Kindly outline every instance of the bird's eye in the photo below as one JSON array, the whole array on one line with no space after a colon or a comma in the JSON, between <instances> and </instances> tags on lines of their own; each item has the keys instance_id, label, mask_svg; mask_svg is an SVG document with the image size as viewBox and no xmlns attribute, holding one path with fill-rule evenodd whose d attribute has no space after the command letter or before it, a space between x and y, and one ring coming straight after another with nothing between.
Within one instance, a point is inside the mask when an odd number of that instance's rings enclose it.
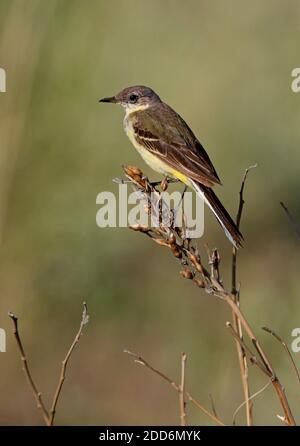
<instances>
[{"instance_id":1,"label":"bird's eye","mask_svg":"<svg viewBox=\"0 0 300 446\"><path fill-rule=\"evenodd\" d=\"M129 97L129 101L132 103L136 103L138 99L138 95L136 94L131 94Z\"/></svg>"}]
</instances>

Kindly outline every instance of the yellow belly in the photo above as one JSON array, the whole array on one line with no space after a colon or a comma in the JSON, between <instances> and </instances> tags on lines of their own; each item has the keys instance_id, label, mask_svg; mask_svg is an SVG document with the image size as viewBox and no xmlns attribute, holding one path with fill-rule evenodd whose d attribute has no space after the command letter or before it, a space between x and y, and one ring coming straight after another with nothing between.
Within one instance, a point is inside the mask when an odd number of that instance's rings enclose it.
<instances>
[{"instance_id":1,"label":"yellow belly","mask_svg":"<svg viewBox=\"0 0 300 446\"><path fill-rule=\"evenodd\" d=\"M182 182L188 185L192 185L191 184L190 180L183 174L175 169L171 167L156 156L137 142L134 133L132 126L129 120L125 116L124 123L124 128L127 135L129 139L147 164L155 171L169 177L178 179Z\"/></svg>"}]
</instances>

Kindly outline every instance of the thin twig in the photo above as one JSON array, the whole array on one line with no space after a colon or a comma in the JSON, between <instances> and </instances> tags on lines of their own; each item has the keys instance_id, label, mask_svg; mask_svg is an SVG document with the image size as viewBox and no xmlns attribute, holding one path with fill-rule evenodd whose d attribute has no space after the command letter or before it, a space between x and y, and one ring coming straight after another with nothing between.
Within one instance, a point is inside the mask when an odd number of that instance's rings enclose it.
<instances>
[{"instance_id":1,"label":"thin twig","mask_svg":"<svg viewBox=\"0 0 300 446\"><path fill-rule=\"evenodd\" d=\"M84 327L89 321L89 316L87 312L87 306L85 302L83 304L83 309L82 318L79 329L62 363L61 372L59 380L53 399L52 405L50 411L50 426L53 426L55 417L57 404L62 388L64 382L66 377L66 371L68 363L74 349L79 341L83 331Z\"/></svg>"},{"instance_id":2,"label":"thin twig","mask_svg":"<svg viewBox=\"0 0 300 446\"><path fill-rule=\"evenodd\" d=\"M297 223L293 216L290 212L286 205L282 202L280 202L280 204L283 209L288 217L296 235L297 235L298 239L300 239L300 228L299 223Z\"/></svg>"},{"instance_id":3,"label":"thin twig","mask_svg":"<svg viewBox=\"0 0 300 446\"><path fill-rule=\"evenodd\" d=\"M296 364L291 353L291 352L286 343L282 338L271 329L267 327L262 327L263 330L272 335L275 339L279 341L284 348L288 355L290 359L297 377L297 378L300 383L300 374Z\"/></svg>"},{"instance_id":4,"label":"thin twig","mask_svg":"<svg viewBox=\"0 0 300 446\"><path fill-rule=\"evenodd\" d=\"M260 394L266 390L271 383L271 380L269 380L260 390L251 395L250 399L252 400ZM240 409L246 404L247 404L247 401L243 401L238 407L235 411L233 415L232 424L234 425L236 424L235 419L236 421L236 417Z\"/></svg>"},{"instance_id":5,"label":"thin twig","mask_svg":"<svg viewBox=\"0 0 300 446\"><path fill-rule=\"evenodd\" d=\"M42 394L37 388L33 380L28 364L26 355L23 346L19 333L18 326L18 318L11 312L9 312L8 315L11 319L14 327L13 332L20 352L22 363L22 368L29 384L31 388L37 404L38 409L40 409L46 425L49 425L49 415L42 398Z\"/></svg>"},{"instance_id":6,"label":"thin twig","mask_svg":"<svg viewBox=\"0 0 300 446\"><path fill-rule=\"evenodd\" d=\"M236 339L236 345L239 363L244 396L246 402L245 406L246 410L246 415L247 425L249 426L253 425L253 407L252 401L250 397L250 390L248 378L248 367L247 360L244 349L240 343ZM239 205L237 214L236 219L236 225L239 230L244 205L245 201L243 196L245 184L248 174L250 170L257 167L257 163L255 165L248 167L245 171L240 190L239 195ZM239 304L240 294L237 289L237 251L236 247L233 247L232 256L232 294L234 297L236 303ZM241 324L236 314L232 310L232 316L234 328L238 334L241 340L243 336Z\"/></svg>"},{"instance_id":7,"label":"thin twig","mask_svg":"<svg viewBox=\"0 0 300 446\"><path fill-rule=\"evenodd\" d=\"M124 353L128 354L134 358L134 362L143 366L144 366L159 376L164 380L169 383L172 387L174 389L180 394L180 385L176 384L176 382L160 371L148 363L144 358L137 354L124 348ZM196 407L219 425L223 426L225 425L223 421L208 410L201 404L191 396L190 392L185 391L184 394L185 398L189 401Z\"/></svg>"},{"instance_id":8,"label":"thin twig","mask_svg":"<svg viewBox=\"0 0 300 446\"><path fill-rule=\"evenodd\" d=\"M238 229L240 228L240 224L244 205L245 204L244 197L244 189L248 174L250 170L256 168L257 164L250 166L245 170L239 193L239 205L236 218L236 224ZM232 294L235 295L237 294L237 283L236 279L237 275L236 273L237 267L237 250L234 246L233 248L232 259Z\"/></svg>"},{"instance_id":9,"label":"thin twig","mask_svg":"<svg viewBox=\"0 0 300 446\"><path fill-rule=\"evenodd\" d=\"M268 377L271 377L269 373L266 372L266 369L263 363L259 360L258 360L256 356L250 348L248 347L243 338L240 337L238 333L233 326L228 320L226 323L226 327L228 328L235 339L240 345L243 350L245 354L247 353L249 357L250 363L255 365L261 369Z\"/></svg>"},{"instance_id":10,"label":"thin twig","mask_svg":"<svg viewBox=\"0 0 300 446\"><path fill-rule=\"evenodd\" d=\"M234 330L231 324L227 321L226 325L231 331L235 338L239 341L245 352L248 352L251 363L256 365L269 377L272 384L278 396L281 405L283 409L285 414L283 418L285 423L290 426L295 426L296 424L287 399L284 388L281 384L272 367L269 362L265 363L266 357L260 354L263 364L259 361L257 359L252 352ZM255 337L256 342L253 342L253 344L256 349L258 353L263 352L258 342ZM245 324L246 331L250 338L251 328ZM244 321L246 320L243 318L241 319ZM250 333L247 331L250 330Z\"/></svg>"},{"instance_id":11,"label":"thin twig","mask_svg":"<svg viewBox=\"0 0 300 446\"><path fill-rule=\"evenodd\" d=\"M251 327L242 313L234 300L231 295L226 295L223 297L233 310L240 320L242 325L253 344L261 359L265 367L265 372L271 379L274 388L278 396L281 405L284 411L285 417L287 424L292 426L296 425L295 420L291 411L285 392L284 388L280 382L273 368L260 344L255 335Z\"/></svg>"},{"instance_id":12,"label":"thin twig","mask_svg":"<svg viewBox=\"0 0 300 446\"><path fill-rule=\"evenodd\" d=\"M62 362L61 374L59 380L53 399L52 405L50 411L47 410L42 398L41 392L39 392L33 380L31 373L29 369L27 360L21 340L18 329L18 319L13 313L9 312L8 315L12 319L14 326L14 333L20 352L23 365L23 369L30 386L32 390L37 403L38 408L42 411L43 418L47 426L53 426L55 417L57 404L61 393L62 387L66 377L66 370L68 362L76 345L81 337L84 326L88 323L89 319L87 312L87 306L85 302L83 304L83 311L82 318L79 329L76 335L74 340L69 349L66 356Z\"/></svg>"},{"instance_id":13,"label":"thin twig","mask_svg":"<svg viewBox=\"0 0 300 446\"><path fill-rule=\"evenodd\" d=\"M209 399L210 397L212 411L215 416L218 417L214 401L213 397L211 393L209 393Z\"/></svg>"},{"instance_id":14,"label":"thin twig","mask_svg":"<svg viewBox=\"0 0 300 446\"><path fill-rule=\"evenodd\" d=\"M187 425L186 414L186 410L185 412L186 407L185 396L185 372L187 357L186 353L182 353L181 358L181 376L180 385L179 396L180 416L181 426L185 426Z\"/></svg>"}]
</instances>

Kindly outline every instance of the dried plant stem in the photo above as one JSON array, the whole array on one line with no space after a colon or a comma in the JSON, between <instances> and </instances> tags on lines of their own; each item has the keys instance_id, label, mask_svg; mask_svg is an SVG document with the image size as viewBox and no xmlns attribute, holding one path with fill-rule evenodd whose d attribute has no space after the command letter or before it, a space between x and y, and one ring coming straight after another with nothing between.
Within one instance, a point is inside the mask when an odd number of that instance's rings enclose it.
<instances>
[{"instance_id":1,"label":"dried plant stem","mask_svg":"<svg viewBox=\"0 0 300 446\"><path fill-rule=\"evenodd\" d=\"M27 380L31 388L37 404L38 409L40 409L42 413L43 418L46 424L49 425L49 415L44 403L42 399L42 394L37 388L33 380L28 364L26 355L23 346L19 333L18 326L18 318L10 311L8 314L11 319L12 319L14 328L13 327L13 332L20 352L23 370Z\"/></svg>"},{"instance_id":2,"label":"dried plant stem","mask_svg":"<svg viewBox=\"0 0 300 446\"><path fill-rule=\"evenodd\" d=\"M244 349L236 339L236 345L238 356L241 377L242 383L245 402L246 416L247 425L252 427L253 423L253 406L251 397L249 384L248 377L249 376L248 371L248 367L247 358ZM232 312L233 323L235 330L240 338L243 339L241 324L236 315Z\"/></svg>"},{"instance_id":3,"label":"dried plant stem","mask_svg":"<svg viewBox=\"0 0 300 446\"><path fill-rule=\"evenodd\" d=\"M181 358L181 378L179 392L179 396L180 416L181 426L185 426L187 425L186 414L185 407L186 409L185 394L185 372L187 357L186 353L182 353Z\"/></svg>"},{"instance_id":4,"label":"dried plant stem","mask_svg":"<svg viewBox=\"0 0 300 446\"><path fill-rule=\"evenodd\" d=\"M245 351L249 351L243 339L242 329L251 341L258 357L258 360L251 352L251 361L255 364L270 378L284 412L284 422L289 425L295 425L295 421L290 408L284 389L275 373L273 368L249 323L244 315L240 310L236 280L236 272L237 252L233 253L232 276L232 289L230 293L224 286L219 270L220 256L216 249L211 253L209 250L208 255L210 270L204 266L197 247L192 240L187 240L183 231L179 228L170 227L162 221L159 227L154 228L143 225L138 225L131 226L131 229L147 235L155 242L160 245L169 248L174 257L184 266L180 273L185 279L192 280L195 285L200 288L205 290L208 294L219 298L227 303L232 311L234 328L232 332L239 345L238 349L241 359L240 365L245 398L247 405L247 420L248 424L252 423L251 400L248 381L248 368L245 359ZM131 182L133 187L142 195L144 200L151 203L151 194L155 193L158 198L161 196L158 190L152 187L148 180L138 168L130 166L123 166L126 176ZM243 196L243 192L248 169L245 174L240 193L240 203L238 215L238 224L239 224L244 203Z\"/></svg>"},{"instance_id":5,"label":"dried plant stem","mask_svg":"<svg viewBox=\"0 0 300 446\"><path fill-rule=\"evenodd\" d=\"M233 326L230 322L226 322L226 326L230 331L233 336L236 340L236 341L240 343L242 348L243 348L244 352L248 354L250 362L260 368L263 373L265 373L265 367L263 363L259 360L257 358L255 354L247 345L244 341L235 330Z\"/></svg>"},{"instance_id":6,"label":"dried plant stem","mask_svg":"<svg viewBox=\"0 0 300 446\"><path fill-rule=\"evenodd\" d=\"M52 405L49 413L42 399L41 392L38 391L36 384L35 384L30 371L25 353L18 329L18 319L13 313L9 312L8 315L12 319L14 328L13 332L15 336L16 340L20 353L23 366L23 370L31 388L37 403L37 407L41 410L46 426L53 426L55 417L57 404L61 393L62 387L66 377L66 370L68 362L71 356L73 351L79 340L81 336L84 326L88 323L89 317L87 313L87 306L85 302L83 304L83 311L82 318L79 329L66 355L66 356L62 362L62 366L58 384L54 395Z\"/></svg>"},{"instance_id":7,"label":"dried plant stem","mask_svg":"<svg viewBox=\"0 0 300 446\"><path fill-rule=\"evenodd\" d=\"M247 358L244 349L241 344L236 339L236 345L241 377L244 396L245 401L246 417L247 425L249 426L253 425L253 406L251 397L249 384L248 377L248 369ZM232 259L232 294L234 297L235 301L239 306L239 292L237 289L237 249L233 246ZM246 169L244 175L241 186L239 194L239 205L236 219L236 223L238 228L240 227L241 218L244 205L244 198L243 196L245 184L249 171L258 165L253 165ZM236 314L232 310L232 315L233 325L235 330L240 338L243 339L243 334L241 324Z\"/></svg>"},{"instance_id":8,"label":"dried plant stem","mask_svg":"<svg viewBox=\"0 0 300 446\"><path fill-rule=\"evenodd\" d=\"M252 400L262 393L268 388L271 383L270 379L262 388L253 394L252 394L250 398ZM233 415L233 417L232 424L235 425L235 420L237 415L239 411L247 402L248 401L243 401L243 403L241 403L235 411Z\"/></svg>"},{"instance_id":9,"label":"dried plant stem","mask_svg":"<svg viewBox=\"0 0 300 446\"><path fill-rule=\"evenodd\" d=\"M242 325L250 338L264 365L266 374L271 378L273 385L281 403L285 413L285 417L289 425L294 425L295 421L291 412L285 393L283 386L280 383L271 365L259 343L254 333L239 309L239 293L237 289L236 275L237 263L237 250L233 247L232 264L232 297L228 296L225 299L232 309L233 317L233 326L240 339L243 340ZM250 393L248 378L248 365L245 350L242 343L236 339L237 348L243 387L245 400L247 424L253 425L252 404L252 400ZM256 167L256 164L246 169L243 179L239 195L240 195L239 205L236 222L239 228L244 204L244 200L243 196L245 184L249 170ZM241 320L239 314L243 316ZM233 308L233 300L235 306Z\"/></svg>"},{"instance_id":10,"label":"dried plant stem","mask_svg":"<svg viewBox=\"0 0 300 446\"><path fill-rule=\"evenodd\" d=\"M262 327L263 330L270 334L279 342L280 342L287 353L292 364L293 368L295 372L299 383L300 383L300 374L296 364L293 358L292 354L285 341L276 333L271 329L267 327Z\"/></svg>"},{"instance_id":11,"label":"dried plant stem","mask_svg":"<svg viewBox=\"0 0 300 446\"><path fill-rule=\"evenodd\" d=\"M66 377L66 371L68 363L74 349L79 341L83 331L84 327L89 321L89 317L87 311L87 306L85 302L83 304L83 311L82 318L79 329L62 363L61 372L59 380L53 399L52 405L50 411L50 423L49 421L50 426L53 426L56 412L56 408L62 388L64 382Z\"/></svg>"},{"instance_id":12,"label":"dried plant stem","mask_svg":"<svg viewBox=\"0 0 300 446\"><path fill-rule=\"evenodd\" d=\"M214 401L212 394L209 394L209 395L211 402L211 406L213 413L216 417L218 416L217 413Z\"/></svg>"},{"instance_id":13,"label":"dried plant stem","mask_svg":"<svg viewBox=\"0 0 300 446\"><path fill-rule=\"evenodd\" d=\"M285 415L285 419L287 424L291 426L296 425L295 420L291 411L285 392L284 388L277 377L273 368L249 324L240 310L237 304L231 296L229 295L223 297L239 319L245 331L249 337L252 342L255 349L259 355L261 360L264 367L262 368L260 367L264 372L271 380L274 388L277 394ZM255 362L256 366L260 363Z\"/></svg>"},{"instance_id":14,"label":"dried plant stem","mask_svg":"<svg viewBox=\"0 0 300 446\"><path fill-rule=\"evenodd\" d=\"M170 384L173 389L174 389L180 394L181 389L180 385L176 384L177 383L162 372L155 368L147 362L144 358L137 354L126 349L123 351L134 358L134 362L143 366L144 366ZM225 426L224 422L218 417L205 408L205 407L192 397L190 393L184 390L183 394L186 400L190 401L195 407L206 415L219 425L221 426Z\"/></svg>"},{"instance_id":15,"label":"dried plant stem","mask_svg":"<svg viewBox=\"0 0 300 446\"><path fill-rule=\"evenodd\" d=\"M224 294L222 298L226 301L226 303L230 306L234 313L240 321L242 326L253 344L255 349L259 355L265 367L266 371L271 377L275 376L273 369L267 357L255 335L254 332L241 311L234 299L230 294Z\"/></svg>"}]
</instances>

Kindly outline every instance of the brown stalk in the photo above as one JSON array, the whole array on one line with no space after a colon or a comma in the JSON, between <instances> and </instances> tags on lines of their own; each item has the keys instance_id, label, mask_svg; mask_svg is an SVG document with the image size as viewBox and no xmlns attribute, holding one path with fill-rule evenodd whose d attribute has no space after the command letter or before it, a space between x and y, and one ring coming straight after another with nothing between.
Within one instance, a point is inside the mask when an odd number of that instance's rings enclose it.
<instances>
[{"instance_id":1,"label":"brown stalk","mask_svg":"<svg viewBox=\"0 0 300 446\"><path fill-rule=\"evenodd\" d=\"M259 361L257 359L251 351L246 345L240 338L238 334L234 330L230 323L226 323L227 327L231 329L231 332L234 336L240 343L244 350L246 352L250 355L249 358L252 364L256 365L261 369L263 373L267 375L271 382L276 392L285 414L285 417L280 417L287 425L292 426L296 424L293 416L286 396L285 391L269 362L265 362L266 358L261 357L262 359L262 363ZM257 340L257 344L254 344L256 350L261 349Z\"/></svg>"},{"instance_id":2,"label":"brown stalk","mask_svg":"<svg viewBox=\"0 0 300 446\"><path fill-rule=\"evenodd\" d=\"M281 344L287 353L292 364L294 370L296 374L299 383L300 381L300 374L296 364L293 358L292 354L285 341L276 333L271 329L267 327L262 327L262 329L273 336L277 341L281 343Z\"/></svg>"},{"instance_id":3,"label":"brown stalk","mask_svg":"<svg viewBox=\"0 0 300 446\"><path fill-rule=\"evenodd\" d=\"M285 415L285 419L287 424L291 426L296 425L295 420L291 411L285 392L284 388L281 384L273 368L255 335L252 329L237 305L229 294L225 299L241 322L242 326L252 342L256 350L259 355L264 366L264 373L271 378L272 384L276 392Z\"/></svg>"},{"instance_id":4,"label":"brown stalk","mask_svg":"<svg viewBox=\"0 0 300 446\"><path fill-rule=\"evenodd\" d=\"M181 358L181 379L179 389L179 396L180 416L181 426L185 426L187 425L186 414L186 410L185 412L186 407L185 394L185 372L187 357L186 353L182 353Z\"/></svg>"},{"instance_id":5,"label":"brown stalk","mask_svg":"<svg viewBox=\"0 0 300 446\"><path fill-rule=\"evenodd\" d=\"M261 389L251 395L251 400L252 400L257 397L257 396L261 394L268 388L271 383L270 379ZM243 401L238 407L235 411L233 415L232 422L233 425L236 425L236 421L235 423L236 417L237 415L240 410L247 402L248 401Z\"/></svg>"},{"instance_id":6,"label":"brown stalk","mask_svg":"<svg viewBox=\"0 0 300 446\"><path fill-rule=\"evenodd\" d=\"M43 418L46 424L49 425L49 415L42 398L42 395L40 391L38 391L33 379L29 368L27 358L23 346L19 333L18 326L18 318L11 312L7 313L11 319L13 323L13 332L20 352L22 364L22 368L30 387L31 387L33 394L37 404L38 409L40 409L42 413Z\"/></svg>"},{"instance_id":7,"label":"brown stalk","mask_svg":"<svg viewBox=\"0 0 300 446\"><path fill-rule=\"evenodd\" d=\"M245 354L249 354L248 355L250 363L255 365L258 367L265 373L265 367L263 363L259 360L257 358L253 351L249 348L242 338L240 337L238 333L230 322L226 322L226 326L230 331L233 337L235 338L236 342L238 342L245 353Z\"/></svg>"},{"instance_id":8,"label":"brown stalk","mask_svg":"<svg viewBox=\"0 0 300 446\"><path fill-rule=\"evenodd\" d=\"M253 405L251 397L248 376L248 367L246 355L244 349L241 344L236 339L236 345L239 363L240 371L245 402L246 418L248 427L253 425ZM233 246L232 257L232 294L237 305L240 305L240 294L237 288L237 249ZM246 169L244 175L239 194L239 205L236 220L237 228L240 228L242 213L245 201L243 196L245 184L249 170L254 168L258 165L253 165ZM243 334L240 320L234 312L232 310L233 327L242 341L243 338Z\"/></svg>"},{"instance_id":9,"label":"brown stalk","mask_svg":"<svg viewBox=\"0 0 300 446\"><path fill-rule=\"evenodd\" d=\"M218 416L217 413L214 401L212 394L209 394L210 399L211 403L211 406L213 414L217 417Z\"/></svg>"},{"instance_id":10,"label":"brown stalk","mask_svg":"<svg viewBox=\"0 0 300 446\"><path fill-rule=\"evenodd\" d=\"M184 269L180 274L185 278L194 282L198 287L203 289L209 294L219 298L227 303L231 309L234 319L237 323L234 332L238 335L234 337L238 342L243 354L241 364L241 369L243 380L245 384L245 396L249 394L248 377L248 368L245 367L245 344L242 338L241 327L251 341L259 359L255 362L266 375L270 378L284 412L284 422L288 425L295 425L295 421L286 396L285 391L278 378L267 356L245 316L240 310L236 282L236 252L233 256L232 275L233 282L232 285L232 293L226 290L221 279L219 269L220 257L217 250L209 254L210 271L204 266L199 254L198 250L191 240L187 241L181 229L169 227L162 221L159 228L154 228L136 225L132 229L146 234L155 241L160 240L159 244L163 244L170 249L173 255L184 264ZM151 184L141 171L137 174L136 169L125 165L124 170L127 177L131 182L134 188L139 190L147 201L151 200L151 192L160 194ZM243 192L245 181L248 171L246 171L240 194L241 199L240 210L238 214L238 224L241 217L243 203ZM248 425L252 422L251 403L251 397L244 399L249 402L247 412Z\"/></svg>"},{"instance_id":11,"label":"brown stalk","mask_svg":"<svg viewBox=\"0 0 300 446\"><path fill-rule=\"evenodd\" d=\"M89 316L87 312L87 306L85 302L83 304L83 310L81 322L77 333L62 363L61 372L57 387L54 395L52 405L50 411L50 418L49 425L53 427L57 404L61 393L62 387L66 377L66 371L68 363L74 349L79 341L83 331L84 327L89 321Z\"/></svg>"},{"instance_id":12,"label":"brown stalk","mask_svg":"<svg viewBox=\"0 0 300 446\"><path fill-rule=\"evenodd\" d=\"M88 323L89 317L87 313L87 306L85 302L83 304L83 311L82 318L79 329L62 363L61 372L56 390L53 399L52 405L49 413L43 401L41 392L37 388L28 365L27 359L18 329L18 318L11 312L7 313L12 320L13 324L13 331L20 353L23 366L22 367L27 380L37 403L37 407L41 410L44 421L47 426L53 426L55 417L57 404L61 393L62 387L66 377L66 368L73 351L81 336L84 326Z\"/></svg>"},{"instance_id":13,"label":"brown stalk","mask_svg":"<svg viewBox=\"0 0 300 446\"><path fill-rule=\"evenodd\" d=\"M177 384L177 383L162 372L151 365L141 356L129 350L125 349L124 352L134 358L134 362L143 366L144 366L150 370L155 374L159 376L165 381L169 383L173 389L177 391L180 395L181 391L181 386ZM210 418L220 426L225 426L224 422L218 417L207 409L195 399L191 395L190 393L185 390L182 393L185 399L191 402L198 410L202 412ZM181 413L181 421L182 419L182 411ZM185 413L185 408L184 411Z\"/></svg>"}]
</instances>

